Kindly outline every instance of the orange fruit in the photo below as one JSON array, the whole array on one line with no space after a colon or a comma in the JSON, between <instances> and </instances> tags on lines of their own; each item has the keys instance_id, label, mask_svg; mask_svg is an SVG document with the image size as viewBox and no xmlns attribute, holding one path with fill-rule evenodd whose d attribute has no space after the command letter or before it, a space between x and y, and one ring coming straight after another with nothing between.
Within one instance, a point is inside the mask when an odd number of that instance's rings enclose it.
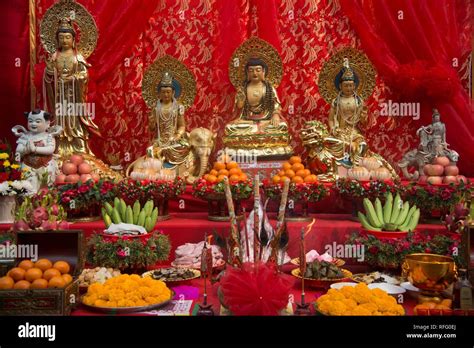
<instances>
[{"instance_id":1,"label":"orange fruit","mask_svg":"<svg viewBox=\"0 0 474 348\"><path fill-rule=\"evenodd\" d=\"M38 268L44 272L45 271L50 268L52 268L53 265L50 260L46 259L40 259L35 263L35 267Z\"/></svg>"},{"instance_id":2,"label":"orange fruit","mask_svg":"<svg viewBox=\"0 0 474 348\"><path fill-rule=\"evenodd\" d=\"M16 282L23 280L25 276L26 271L23 268L17 267L13 268L9 271L9 276L14 279L15 283Z\"/></svg>"},{"instance_id":3,"label":"orange fruit","mask_svg":"<svg viewBox=\"0 0 474 348\"><path fill-rule=\"evenodd\" d=\"M239 176L239 180L242 181L247 181L248 177L247 178L247 174L243 173L242 172Z\"/></svg>"},{"instance_id":4,"label":"orange fruit","mask_svg":"<svg viewBox=\"0 0 474 348\"><path fill-rule=\"evenodd\" d=\"M282 168L284 171L288 170L292 168L292 164L288 163L290 162L285 162L284 164L283 162Z\"/></svg>"},{"instance_id":5,"label":"orange fruit","mask_svg":"<svg viewBox=\"0 0 474 348\"><path fill-rule=\"evenodd\" d=\"M66 282L63 278L62 276L55 276L50 279L48 283L48 288L63 288L66 286Z\"/></svg>"},{"instance_id":6,"label":"orange fruit","mask_svg":"<svg viewBox=\"0 0 474 348\"><path fill-rule=\"evenodd\" d=\"M26 271L25 277L25 281L26 280L30 282L34 282L34 280L42 278L43 272L41 269L35 267Z\"/></svg>"},{"instance_id":7,"label":"orange fruit","mask_svg":"<svg viewBox=\"0 0 474 348\"><path fill-rule=\"evenodd\" d=\"M280 182L285 182L285 180L290 180L291 181L290 177L289 179L286 175L280 177Z\"/></svg>"},{"instance_id":8,"label":"orange fruit","mask_svg":"<svg viewBox=\"0 0 474 348\"><path fill-rule=\"evenodd\" d=\"M295 172L291 169L289 169L285 171L285 175L291 179L292 178L295 176Z\"/></svg>"},{"instance_id":9,"label":"orange fruit","mask_svg":"<svg viewBox=\"0 0 474 348\"><path fill-rule=\"evenodd\" d=\"M208 177L207 181L210 183L215 183L217 181L217 177L214 175L210 174Z\"/></svg>"},{"instance_id":10,"label":"orange fruit","mask_svg":"<svg viewBox=\"0 0 474 348\"><path fill-rule=\"evenodd\" d=\"M238 168L239 166L237 162L233 161L230 162L226 164L228 165L226 166L228 170L235 168Z\"/></svg>"},{"instance_id":11,"label":"orange fruit","mask_svg":"<svg viewBox=\"0 0 474 348\"><path fill-rule=\"evenodd\" d=\"M218 171L214 169L212 169L209 173L209 175L212 175L217 177L218 173Z\"/></svg>"},{"instance_id":12,"label":"orange fruit","mask_svg":"<svg viewBox=\"0 0 474 348\"><path fill-rule=\"evenodd\" d=\"M30 260L22 260L18 265L18 267L23 268L25 271L29 269L34 267L34 263Z\"/></svg>"},{"instance_id":13,"label":"orange fruit","mask_svg":"<svg viewBox=\"0 0 474 348\"><path fill-rule=\"evenodd\" d=\"M229 176L236 175L240 175L242 172L240 168L231 168L229 171Z\"/></svg>"},{"instance_id":14,"label":"orange fruit","mask_svg":"<svg viewBox=\"0 0 474 348\"><path fill-rule=\"evenodd\" d=\"M232 174L229 178L230 183L231 182L235 182L239 181L240 177L239 175L235 174L233 176Z\"/></svg>"},{"instance_id":15,"label":"orange fruit","mask_svg":"<svg viewBox=\"0 0 474 348\"><path fill-rule=\"evenodd\" d=\"M12 289L14 285L14 279L8 276L5 276L0 278L0 289Z\"/></svg>"},{"instance_id":16,"label":"orange fruit","mask_svg":"<svg viewBox=\"0 0 474 348\"><path fill-rule=\"evenodd\" d=\"M304 170L304 175L302 177L304 178L309 175L311 175L311 173L309 169L304 169L303 172Z\"/></svg>"},{"instance_id":17,"label":"orange fruit","mask_svg":"<svg viewBox=\"0 0 474 348\"><path fill-rule=\"evenodd\" d=\"M301 163L296 163L292 165L292 169L296 172L300 170L303 170L304 169L304 165Z\"/></svg>"},{"instance_id":18,"label":"orange fruit","mask_svg":"<svg viewBox=\"0 0 474 348\"><path fill-rule=\"evenodd\" d=\"M63 274L62 277L65 281L67 286L69 284L73 281L73 280L72 276L69 274Z\"/></svg>"},{"instance_id":19,"label":"orange fruit","mask_svg":"<svg viewBox=\"0 0 474 348\"><path fill-rule=\"evenodd\" d=\"M65 274L70 272L70 265L65 261L61 261L61 260L54 263L53 268L54 268L60 271L61 274Z\"/></svg>"},{"instance_id":20,"label":"orange fruit","mask_svg":"<svg viewBox=\"0 0 474 348\"><path fill-rule=\"evenodd\" d=\"M304 181L302 177L300 176L296 176L296 175L292 178L292 182L297 183L303 183Z\"/></svg>"},{"instance_id":21,"label":"orange fruit","mask_svg":"<svg viewBox=\"0 0 474 348\"><path fill-rule=\"evenodd\" d=\"M225 175L219 175L217 178L217 182L221 182L225 179L224 178L228 177Z\"/></svg>"},{"instance_id":22,"label":"orange fruit","mask_svg":"<svg viewBox=\"0 0 474 348\"><path fill-rule=\"evenodd\" d=\"M205 174L203 177L203 179L207 181L209 174Z\"/></svg>"},{"instance_id":23,"label":"orange fruit","mask_svg":"<svg viewBox=\"0 0 474 348\"><path fill-rule=\"evenodd\" d=\"M58 270L54 268L53 268L46 270L43 274L43 279L48 280L48 281L52 278L54 277L61 276L61 272Z\"/></svg>"},{"instance_id":24,"label":"orange fruit","mask_svg":"<svg viewBox=\"0 0 474 348\"><path fill-rule=\"evenodd\" d=\"M272 180L274 184L275 182L275 184L280 182L281 181L281 177L279 175L275 175L275 177L274 175Z\"/></svg>"},{"instance_id":25,"label":"orange fruit","mask_svg":"<svg viewBox=\"0 0 474 348\"><path fill-rule=\"evenodd\" d=\"M304 180L305 183L311 183L315 182L313 176L311 175L309 175L305 177Z\"/></svg>"},{"instance_id":26,"label":"orange fruit","mask_svg":"<svg viewBox=\"0 0 474 348\"><path fill-rule=\"evenodd\" d=\"M228 170L224 169L220 169L222 170L219 170L218 175L222 175L229 176L229 174Z\"/></svg>"},{"instance_id":27,"label":"orange fruit","mask_svg":"<svg viewBox=\"0 0 474 348\"><path fill-rule=\"evenodd\" d=\"M302 162L301 157L297 156L292 156L289 161L289 163L293 164L297 163L301 163Z\"/></svg>"},{"instance_id":28,"label":"orange fruit","mask_svg":"<svg viewBox=\"0 0 474 348\"><path fill-rule=\"evenodd\" d=\"M303 169L301 169L295 172L296 177L297 176L299 176L303 178L305 177L305 170Z\"/></svg>"},{"instance_id":29,"label":"orange fruit","mask_svg":"<svg viewBox=\"0 0 474 348\"><path fill-rule=\"evenodd\" d=\"M221 162L215 162L214 165L213 169L217 170L218 171L226 168L226 164Z\"/></svg>"},{"instance_id":30,"label":"orange fruit","mask_svg":"<svg viewBox=\"0 0 474 348\"><path fill-rule=\"evenodd\" d=\"M40 278L42 279L37 279L32 282L30 288L31 289L46 289L48 286L48 281L44 279Z\"/></svg>"},{"instance_id":31,"label":"orange fruit","mask_svg":"<svg viewBox=\"0 0 474 348\"><path fill-rule=\"evenodd\" d=\"M31 283L25 280L20 280L14 284L13 289L29 289L31 285Z\"/></svg>"},{"instance_id":32,"label":"orange fruit","mask_svg":"<svg viewBox=\"0 0 474 348\"><path fill-rule=\"evenodd\" d=\"M280 170L277 175L281 177L281 176L285 176L285 170Z\"/></svg>"}]
</instances>

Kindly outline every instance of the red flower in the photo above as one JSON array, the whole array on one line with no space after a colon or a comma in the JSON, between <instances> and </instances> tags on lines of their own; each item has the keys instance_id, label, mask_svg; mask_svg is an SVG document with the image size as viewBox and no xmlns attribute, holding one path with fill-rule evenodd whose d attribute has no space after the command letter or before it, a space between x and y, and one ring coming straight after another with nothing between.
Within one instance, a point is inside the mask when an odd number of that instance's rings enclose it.
<instances>
[{"instance_id":1,"label":"red flower","mask_svg":"<svg viewBox=\"0 0 474 348\"><path fill-rule=\"evenodd\" d=\"M7 150L8 146L6 144L2 143L0 145L0 150Z\"/></svg>"},{"instance_id":2,"label":"red flower","mask_svg":"<svg viewBox=\"0 0 474 348\"><path fill-rule=\"evenodd\" d=\"M425 251L425 253L430 253L433 251L429 248L426 248Z\"/></svg>"},{"instance_id":3,"label":"red flower","mask_svg":"<svg viewBox=\"0 0 474 348\"><path fill-rule=\"evenodd\" d=\"M376 252L380 249L376 246L373 246L369 247L368 251L373 254L378 253Z\"/></svg>"},{"instance_id":4,"label":"red flower","mask_svg":"<svg viewBox=\"0 0 474 348\"><path fill-rule=\"evenodd\" d=\"M2 172L4 173L0 173L0 183L4 182L8 180L8 173Z\"/></svg>"}]
</instances>

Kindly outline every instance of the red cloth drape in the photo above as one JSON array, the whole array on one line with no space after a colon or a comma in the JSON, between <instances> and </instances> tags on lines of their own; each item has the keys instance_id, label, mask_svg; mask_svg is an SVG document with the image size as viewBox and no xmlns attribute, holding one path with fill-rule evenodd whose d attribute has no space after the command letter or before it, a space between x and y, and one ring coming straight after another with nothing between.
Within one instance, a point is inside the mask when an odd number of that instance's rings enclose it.
<instances>
[{"instance_id":1,"label":"red cloth drape","mask_svg":"<svg viewBox=\"0 0 474 348\"><path fill-rule=\"evenodd\" d=\"M422 112L421 124L429 124L432 108L438 109L447 128L447 141L460 155L461 159L459 163L462 173L470 176L474 174L472 163L474 159L474 119L468 95L458 75L463 68L462 63L470 53L471 47L469 19L470 4L468 0L431 1L427 0L396 0L386 1L364 0L341 0L341 6L359 36L362 47L392 91L394 97L401 101L414 101L420 103Z\"/></svg>"}]
</instances>

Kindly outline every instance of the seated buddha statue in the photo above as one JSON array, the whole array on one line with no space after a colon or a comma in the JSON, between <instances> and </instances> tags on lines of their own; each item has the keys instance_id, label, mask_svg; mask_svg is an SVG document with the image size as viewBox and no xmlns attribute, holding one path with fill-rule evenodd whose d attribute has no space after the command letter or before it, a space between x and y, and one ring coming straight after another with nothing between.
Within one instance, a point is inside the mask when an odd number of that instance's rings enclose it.
<instances>
[{"instance_id":1,"label":"seated buddha statue","mask_svg":"<svg viewBox=\"0 0 474 348\"><path fill-rule=\"evenodd\" d=\"M156 107L152 110L149 121L149 130L156 135L153 145L147 149L149 157L158 158L173 165L181 164L189 152L189 144L187 138L186 128L184 114L184 106L177 101L175 87L173 83L173 78L169 72L165 72L158 86L158 99L156 103Z\"/></svg>"},{"instance_id":2,"label":"seated buddha statue","mask_svg":"<svg viewBox=\"0 0 474 348\"><path fill-rule=\"evenodd\" d=\"M266 78L269 69L267 64L261 58L251 58L246 62L245 69L245 78L237 89L235 100L234 114L238 117L230 123L226 125L223 142L228 150L240 152L250 152L255 156L259 157L284 155L285 156L291 155L292 151L290 144L290 137L287 124L282 117L281 106L276 90Z\"/></svg>"}]
</instances>

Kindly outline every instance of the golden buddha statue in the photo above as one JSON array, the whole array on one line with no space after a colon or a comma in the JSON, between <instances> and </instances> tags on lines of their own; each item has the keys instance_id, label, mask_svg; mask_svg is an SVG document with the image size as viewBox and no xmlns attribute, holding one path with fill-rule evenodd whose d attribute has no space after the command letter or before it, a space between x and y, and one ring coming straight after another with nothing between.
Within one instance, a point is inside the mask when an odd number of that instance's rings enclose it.
<instances>
[{"instance_id":1,"label":"golden buddha statue","mask_svg":"<svg viewBox=\"0 0 474 348\"><path fill-rule=\"evenodd\" d=\"M189 151L189 144L187 139L185 119L184 118L184 106L176 100L177 84L173 79L169 72L165 72L158 86L158 99L156 103L156 107L152 110L149 120L149 127L151 134L157 134L153 144L149 149L149 156L162 159L164 161L174 165L182 163Z\"/></svg>"},{"instance_id":2,"label":"golden buddha statue","mask_svg":"<svg viewBox=\"0 0 474 348\"><path fill-rule=\"evenodd\" d=\"M148 147L146 155L138 158L127 168L126 175L134 179L149 179L153 180L160 179L169 180L178 175L186 179L187 183L191 183L204 174L207 169L209 158L215 143L215 134L205 128L197 128L188 133L186 131L185 110L193 104L196 93L196 83L191 71L181 62L173 57L167 55L159 58L145 71L142 84L142 94L145 101L151 110L148 120L149 130L153 137L152 145Z\"/></svg>"},{"instance_id":3,"label":"golden buddha statue","mask_svg":"<svg viewBox=\"0 0 474 348\"><path fill-rule=\"evenodd\" d=\"M62 18L55 33L57 48L47 61L46 68L43 79L45 91L45 109L51 113L56 124L62 127L63 131L58 138L58 153L62 159L76 153L92 154L88 144L89 131L100 135L98 127L93 121L94 116L90 107L87 103L88 69L89 65L82 54L76 47L76 33L72 21L68 18Z\"/></svg>"},{"instance_id":4,"label":"golden buddha statue","mask_svg":"<svg viewBox=\"0 0 474 348\"><path fill-rule=\"evenodd\" d=\"M381 156L371 151L368 146L364 133L368 124L368 109L364 100L369 97L375 86L375 71L371 63L363 53L351 48L345 48L329 59L329 61L324 65L319 77L319 90L324 99L331 105L328 122L329 127L318 121L308 121L301 132L303 143L309 150L308 159L310 169L318 175L320 179L332 181L341 176L351 176L351 172L358 174L358 170L367 175L363 177L377 179L396 178L397 174L389 163Z\"/></svg>"},{"instance_id":5,"label":"golden buddha statue","mask_svg":"<svg viewBox=\"0 0 474 348\"><path fill-rule=\"evenodd\" d=\"M281 105L275 88L281 78L281 61L275 49L269 43L257 38L251 38L236 50L230 64L230 74L231 80L237 90L234 111L236 119L230 123L226 125L223 141L227 151L248 152L257 157L276 156L288 156L292 154L292 149L290 145L290 137L287 124L282 117ZM239 64L242 60L246 64Z\"/></svg>"}]
</instances>

